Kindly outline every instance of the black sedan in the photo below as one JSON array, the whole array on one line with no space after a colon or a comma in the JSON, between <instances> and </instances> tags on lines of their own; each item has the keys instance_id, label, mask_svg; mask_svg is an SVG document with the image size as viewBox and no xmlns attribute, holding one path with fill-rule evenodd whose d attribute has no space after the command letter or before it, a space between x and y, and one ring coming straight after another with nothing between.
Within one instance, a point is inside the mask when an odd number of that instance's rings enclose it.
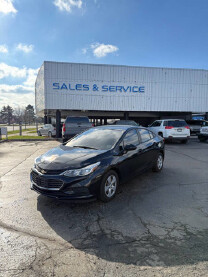
<instances>
[{"instance_id":1,"label":"black sedan","mask_svg":"<svg viewBox=\"0 0 208 277\"><path fill-rule=\"evenodd\" d=\"M163 139L145 128L130 126L111 126L94 127L78 135L67 142L59 146L36 158L34 166L31 170L30 179L31 177L31 189L45 196L62 199L87 200L98 198L105 202L111 200L115 195L119 184L127 181L134 176L150 167L157 172L161 171L163 167L164 155L164 143Z\"/></svg>"}]
</instances>

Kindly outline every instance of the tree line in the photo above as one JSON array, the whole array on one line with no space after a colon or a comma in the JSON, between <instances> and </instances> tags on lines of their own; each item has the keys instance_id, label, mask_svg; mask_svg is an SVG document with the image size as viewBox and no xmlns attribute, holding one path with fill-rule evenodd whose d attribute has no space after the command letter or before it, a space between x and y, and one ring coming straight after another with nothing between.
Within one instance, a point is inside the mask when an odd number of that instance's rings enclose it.
<instances>
[{"instance_id":1,"label":"tree line","mask_svg":"<svg viewBox=\"0 0 208 277\"><path fill-rule=\"evenodd\" d=\"M29 124L33 123L37 120L36 119L34 108L33 106L29 104L25 108L21 108L19 107L14 109L10 106L9 105L5 106L3 106L0 112L0 123L3 124L21 124L19 123Z\"/></svg>"}]
</instances>

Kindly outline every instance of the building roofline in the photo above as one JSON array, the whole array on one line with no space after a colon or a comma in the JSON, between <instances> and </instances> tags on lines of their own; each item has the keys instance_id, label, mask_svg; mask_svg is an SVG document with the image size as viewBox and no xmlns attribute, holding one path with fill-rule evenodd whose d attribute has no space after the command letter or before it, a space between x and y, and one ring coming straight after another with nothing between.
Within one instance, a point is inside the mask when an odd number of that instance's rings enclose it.
<instances>
[{"instance_id":1,"label":"building roofline","mask_svg":"<svg viewBox=\"0 0 208 277\"><path fill-rule=\"evenodd\" d=\"M68 64L85 65L101 66L105 66L122 67L139 68L156 69L173 70L188 70L203 71L208 72L208 69L190 68L185 68L163 67L155 67L141 66L129 65L109 64L91 63L84 63L68 62L50 61L44 61L43 64L47 63L51 63Z\"/></svg>"}]
</instances>

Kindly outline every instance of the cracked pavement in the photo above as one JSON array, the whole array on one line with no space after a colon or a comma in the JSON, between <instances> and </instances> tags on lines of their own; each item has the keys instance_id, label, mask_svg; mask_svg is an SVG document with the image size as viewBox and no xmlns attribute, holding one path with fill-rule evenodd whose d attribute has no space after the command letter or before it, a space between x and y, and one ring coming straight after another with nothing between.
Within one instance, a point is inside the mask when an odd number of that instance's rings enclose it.
<instances>
[{"instance_id":1,"label":"cracked pavement","mask_svg":"<svg viewBox=\"0 0 208 277\"><path fill-rule=\"evenodd\" d=\"M208 148L208 143L199 143L195 138L186 145L174 143L166 145L166 157L163 171L159 174L149 171L131 180L119 188L119 192L114 200L106 204L97 201L90 203L76 204L45 198L30 190L29 173L35 158L49 149L59 144L55 141L39 142L10 142L0 144L0 276L32 276L65 276L151 276L208 276Z\"/></svg>"}]
</instances>

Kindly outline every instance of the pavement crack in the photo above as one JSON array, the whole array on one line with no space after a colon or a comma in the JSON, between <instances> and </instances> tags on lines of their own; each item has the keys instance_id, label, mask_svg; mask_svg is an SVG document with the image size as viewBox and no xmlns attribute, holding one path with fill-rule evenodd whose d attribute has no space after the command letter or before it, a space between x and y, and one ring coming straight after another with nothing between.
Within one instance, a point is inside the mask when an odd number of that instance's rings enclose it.
<instances>
[{"instance_id":1,"label":"pavement crack","mask_svg":"<svg viewBox=\"0 0 208 277\"><path fill-rule=\"evenodd\" d=\"M40 235L27 231L21 229L16 227L14 227L10 225L5 224L4 222L0 221L0 228L4 229L8 231L18 233L18 234L27 236L34 237L34 238L47 241L51 243L57 243L61 246L65 247L66 245L66 243L59 241L55 239L50 238L45 236ZM73 248L75 247L71 247L69 248Z\"/></svg>"},{"instance_id":2,"label":"pavement crack","mask_svg":"<svg viewBox=\"0 0 208 277\"><path fill-rule=\"evenodd\" d=\"M38 149L37 148L34 152L26 157L19 163L13 167L5 173L2 175L0 177L1 178L5 176L17 167L23 163L38 151L40 150Z\"/></svg>"}]
</instances>

